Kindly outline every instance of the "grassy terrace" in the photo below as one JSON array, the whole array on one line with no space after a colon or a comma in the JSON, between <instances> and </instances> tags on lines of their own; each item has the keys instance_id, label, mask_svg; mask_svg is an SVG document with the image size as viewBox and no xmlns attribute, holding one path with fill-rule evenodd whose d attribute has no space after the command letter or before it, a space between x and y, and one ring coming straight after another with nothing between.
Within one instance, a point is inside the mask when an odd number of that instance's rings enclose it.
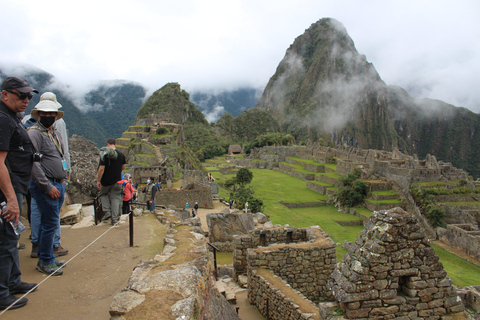
<instances>
[{"instance_id":1,"label":"grassy terrace","mask_svg":"<svg viewBox=\"0 0 480 320\"><path fill-rule=\"evenodd\" d=\"M398 196L398 193L396 191L392 190L387 190L385 191L372 191L373 196L374 195L381 196Z\"/></svg>"},{"instance_id":2,"label":"grassy terrace","mask_svg":"<svg viewBox=\"0 0 480 320\"><path fill-rule=\"evenodd\" d=\"M311 164L319 166L323 166L334 170L336 171L336 164L332 163L321 163L316 161L312 159L305 159L297 157L288 157L286 158L290 159L305 163L306 164Z\"/></svg>"},{"instance_id":3,"label":"grassy terrace","mask_svg":"<svg viewBox=\"0 0 480 320\"><path fill-rule=\"evenodd\" d=\"M333 185L322 181L308 181L310 182L314 184L315 184L327 187L333 187Z\"/></svg>"},{"instance_id":4,"label":"grassy terrace","mask_svg":"<svg viewBox=\"0 0 480 320\"><path fill-rule=\"evenodd\" d=\"M294 164L286 162L280 162L283 164L292 168L296 171L305 174L317 174L316 172L304 169L304 167L302 165Z\"/></svg>"},{"instance_id":5,"label":"grassy terrace","mask_svg":"<svg viewBox=\"0 0 480 320\"><path fill-rule=\"evenodd\" d=\"M446 186L446 183L442 181L426 181L422 182L416 182L411 184L411 187L437 187Z\"/></svg>"},{"instance_id":6,"label":"grassy terrace","mask_svg":"<svg viewBox=\"0 0 480 320\"><path fill-rule=\"evenodd\" d=\"M342 247L345 240L353 242L359 235L364 226L342 226L334 221L349 221L360 219L359 217L340 212L333 206L327 206L300 208L287 208L280 203L280 201L292 203L317 202L326 200L327 196L321 195L306 188L306 181L275 170L250 169L254 176L251 185L255 191L255 195L264 201L264 213L268 215L274 224L288 224L295 227L306 227L314 225L318 225L329 234L332 239L337 244L337 261L341 260L346 252ZM480 267L462 259L436 246L433 246L448 274L456 286L463 286L480 285ZM214 170L209 171L220 184L235 174L222 175L217 168L213 166ZM363 208L354 208L361 214L367 217L371 216L372 212ZM220 187L220 196L229 198L229 191ZM224 159L216 159L215 164L228 164ZM231 263L231 254L225 257L225 263ZM342 176L336 173L326 175L338 178ZM399 203L399 199L387 201L394 204ZM210 160L205 165L211 168ZM323 185L320 181L311 182ZM378 203L386 203L386 200Z\"/></svg>"},{"instance_id":7,"label":"grassy terrace","mask_svg":"<svg viewBox=\"0 0 480 320\"><path fill-rule=\"evenodd\" d=\"M451 206L480 206L480 202L478 201L463 201L459 202L439 202L439 204L443 204Z\"/></svg>"},{"instance_id":8,"label":"grassy terrace","mask_svg":"<svg viewBox=\"0 0 480 320\"><path fill-rule=\"evenodd\" d=\"M380 200L366 199L364 200L375 204L397 204L401 203L401 199L399 198L398 199Z\"/></svg>"},{"instance_id":9,"label":"grassy terrace","mask_svg":"<svg viewBox=\"0 0 480 320\"><path fill-rule=\"evenodd\" d=\"M337 180L343 178L343 176L335 172L330 172L332 173L318 173L319 175L323 175L328 177L333 178Z\"/></svg>"},{"instance_id":10,"label":"grassy terrace","mask_svg":"<svg viewBox=\"0 0 480 320\"><path fill-rule=\"evenodd\" d=\"M368 218L372 216L373 212L365 208L358 207L359 208L355 207L357 208L354 208L358 213Z\"/></svg>"}]
</instances>

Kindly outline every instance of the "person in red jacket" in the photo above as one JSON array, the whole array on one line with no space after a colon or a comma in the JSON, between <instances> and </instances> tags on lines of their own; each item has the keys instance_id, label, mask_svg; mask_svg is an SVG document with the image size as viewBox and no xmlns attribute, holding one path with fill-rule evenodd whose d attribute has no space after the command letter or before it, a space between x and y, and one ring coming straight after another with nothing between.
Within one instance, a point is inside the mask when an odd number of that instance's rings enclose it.
<instances>
[{"instance_id":1,"label":"person in red jacket","mask_svg":"<svg viewBox=\"0 0 480 320\"><path fill-rule=\"evenodd\" d=\"M133 201L133 196L135 192L135 190L132 184L132 182L131 175L127 173L124 177L123 183L125 184L124 187L123 203L122 214L127 214L131 212L131 205Z\"/></svg>"}]
</instances>

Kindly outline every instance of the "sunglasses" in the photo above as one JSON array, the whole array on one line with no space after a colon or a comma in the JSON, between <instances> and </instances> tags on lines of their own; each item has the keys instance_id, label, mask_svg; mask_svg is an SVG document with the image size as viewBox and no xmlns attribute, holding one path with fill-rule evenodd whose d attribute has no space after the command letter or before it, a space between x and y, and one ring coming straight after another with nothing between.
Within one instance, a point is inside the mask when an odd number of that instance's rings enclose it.
<instances>
[{"instance_id":1,"label":"sunglasses","mask_svg":"<svg viewBox=\"0 0 480 320\"><path fill-rule=\"evenodd\" d=\"M25 100L23 99L28 98L28 100L31 100L33 97L34 96L30 93L19 93L8 90L4 90L6 91L17 96L20 100Z\"/></svg>"}]
</instances>

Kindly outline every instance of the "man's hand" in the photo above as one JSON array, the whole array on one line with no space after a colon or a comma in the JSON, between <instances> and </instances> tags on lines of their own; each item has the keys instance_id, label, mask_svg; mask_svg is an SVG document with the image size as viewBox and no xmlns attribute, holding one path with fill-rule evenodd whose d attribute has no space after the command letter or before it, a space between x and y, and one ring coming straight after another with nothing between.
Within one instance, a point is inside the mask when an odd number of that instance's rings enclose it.
<instances>
[{"instance_id":1,"label":"man's hand","mask_svg":"<svg viewBox=\"0 0 480 320\"><path fill-rule=\"evenodd\" d=\"M61 195L57 188L54 185L53 187L48 194L51 198L51 199L55 200L60 198Z\"/></svg>"},{"instance_id":2,"label":"man's hand","mask_svg":"<svg viewBox=\"0 0 480 320\"><path fill-rule=\"evenodd\" d=\"M97 181L96 185L98 189L101 189L101 185L100 181Z\"/></svg>"},{"instance_id":3,"label":"man's hand","mask_svg":"<svg viewBox=\"0 0 480 320\"><path fill-rule=\"evenodd\" d=\"M15 201L11 201L7 203L7 207L6 210L3 214L4 219L8 222L14 221L14 224L17 224L20 215L20 211L18 205L19 204Z\"/></svg>"}]
</instances>

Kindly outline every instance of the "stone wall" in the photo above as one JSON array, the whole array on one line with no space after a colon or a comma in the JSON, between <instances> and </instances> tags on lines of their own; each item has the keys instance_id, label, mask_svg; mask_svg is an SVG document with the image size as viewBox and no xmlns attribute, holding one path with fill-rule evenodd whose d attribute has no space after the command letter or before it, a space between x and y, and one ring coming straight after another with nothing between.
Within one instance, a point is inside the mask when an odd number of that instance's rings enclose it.
<instances>
[{"instance_id":1,"label":"stone wall","mask_svg":"<svg viewBox=\"0 0 480 320\"><path fill-rule=\"evenodd\" d=\"M168 167L164 166L156 165L158 166L141 166L133 168L132 177L133 183L146 184L149 177L154 177L156 182L160 181L163 183L167 183L168 180L172 180L174 173L172 169Z\"/></svg>"},{"instance_id":2,"label":"stone wall","mask_svg":"<svg viewBox=\"0 0 480 320\"><path fill-rule=\"evenodd\" d=\"M285 281L293 288L299 291L309 299L316 302L331 299L331 293L326 284L336 262L336 256L335 243L318 227L312 227L304 229L286 227L282 228L257 230L250 235L235 237L235 245L233 261L234 271L234 277L247 273L248 269L266 268Z\"/></svg>"},{"instance_id":3,"label":"stone wall","mask_svg":"<svg viewBox=\"0 0 480 320\"><path fill-rule=\"evenodd\" d=\"M280 228L255 230L252 234L240 236L234 238L234 248L235 246L233 257L234 277L236 278L240 275L247 273L247 249L251 248L255 248L259 246L267 246L276 243L290 243L305 242L310 240L307 236L306 229L299 229L291 227L293 228Z\"/></svg>"},{"instance_id":4,"label":"stone wall","mask_svg":"<svg viewBox=\"0 0 480 320\"><path fill-rule=\"evenodd\" d=\"M248 296L250 304L256 307L259 312L267 319L276 320L298 320L319 319L318 312L313 304L303 308L296 304L292 298L292 290L289 290L288 295L287 295L264 277L258 274L256 270L252 270L248 276L248 288L252 288L248 291ZM294 294L304 298L300 293L296 292Z\"/></svg>"},{"instance_id":5,"label":"stone wall","mask_svg":"<svg viewBox=\"0 0 480 320\"><path fill-rule=\"evenodd\" d=\"M480 305L480 286L474 286L470 287L464 288L459 288L458 290L459 296L462 300L464 304L465 305L470 307L474 309L477 313L477 315L475 319L479 319Z\"/></svg>"},{"instance_id":6,"label":"stone wall","mask_svg":"<svg viewBox=\"0 0 480 320\"><path fill-rule=\"evenodd\" d=\"M187 201L190 205L190 210L197 201L199 206L199 207L213 209L213 202L211 190L210 188L206 186L199 183L194 183L194 189L182 190L170 190L158 191L155 197L156 205L162 205L166 206L173 205L179 208L185 208ZM141 202L142 197L139 197Z\"/></svg>"},{"instance_id":7,"label":"stone wall","mask_svg":"<svg viewBox=\"0 0 480 320\"><path fill-rule=\"evenodd\" d=\"M480 259L480 231L472 229L472 225L466 224L460 224L458 225L448 225L446 229L442 228L438 228L437 233L440 240L453 247L456 248L479 261Z\"/></svg>"}]
</instances>

